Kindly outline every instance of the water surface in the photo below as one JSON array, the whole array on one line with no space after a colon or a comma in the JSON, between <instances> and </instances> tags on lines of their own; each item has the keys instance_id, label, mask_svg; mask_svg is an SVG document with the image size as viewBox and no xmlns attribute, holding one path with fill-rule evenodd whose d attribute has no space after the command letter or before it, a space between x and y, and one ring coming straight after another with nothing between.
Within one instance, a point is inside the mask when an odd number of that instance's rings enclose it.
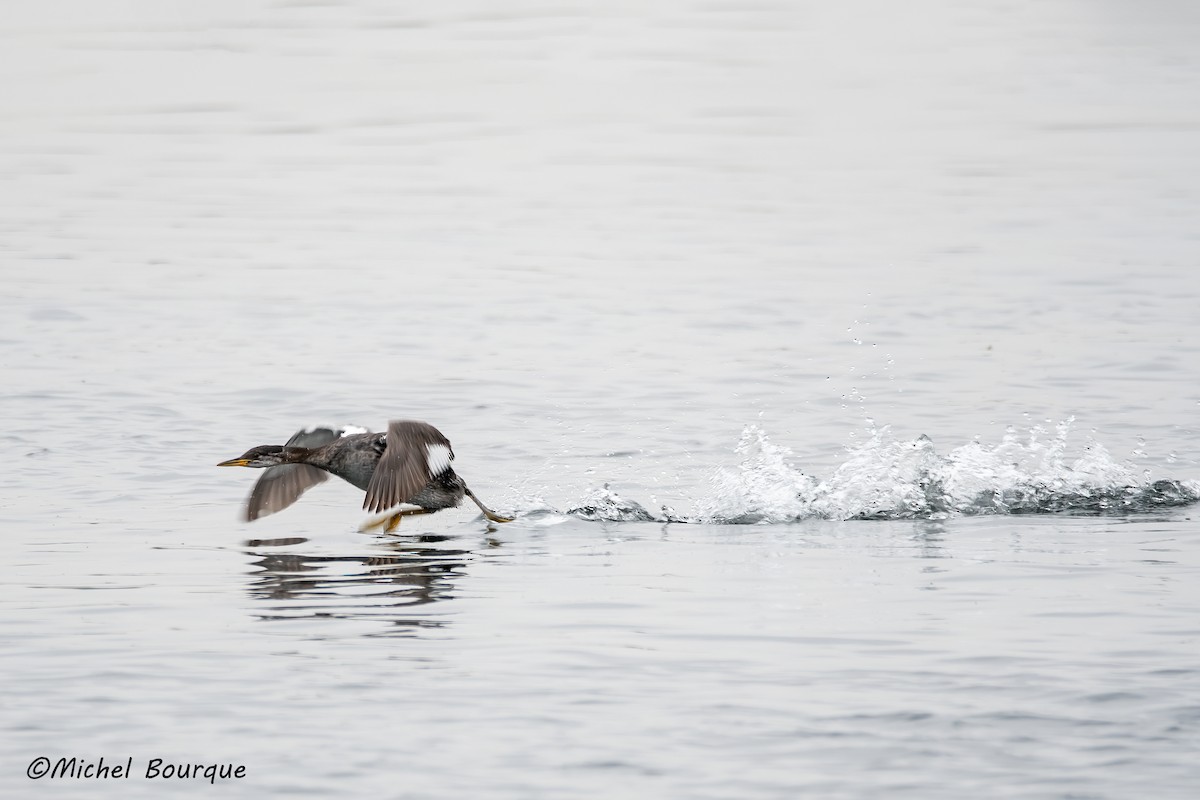
<instances>
[{"instance_id":1,"label":"water surface","mask_svg":"<svg viewBox=\"0 0 1200 800\"><path fill-rule=\"evenodd\" d=\"M227 797L965 797L1191 797L1200 742L1200 527L1188 496L1200 478L1198 359L1200 18L1187 2L1129 6L1114 3L818 4L454 3L425 8L368 2L59 3L15 8L0 25L5 102L0 117L0 319L3 591L0 785L9 796L153 797L207 791L186 781L26 779L35 756L245 764L248 775L214 789ZM405 521L397 536L359 533L361 493L330 481L285 512L246 526L237 515L254 475L212 465L316 422L382 425L396 417L430 419L454 441L458 468L484 501L519 518L491 527L468 508Z\"/></svg>"}]
</instances>

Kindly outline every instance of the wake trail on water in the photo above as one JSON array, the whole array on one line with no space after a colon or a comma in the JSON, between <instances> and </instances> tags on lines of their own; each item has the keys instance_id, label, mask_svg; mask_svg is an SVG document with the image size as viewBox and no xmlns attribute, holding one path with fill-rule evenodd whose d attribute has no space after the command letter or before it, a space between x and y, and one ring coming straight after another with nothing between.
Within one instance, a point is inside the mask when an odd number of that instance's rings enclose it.
<instances>
[{"instance_id":1,"label":"wake trail on water","mask_svg":"<svg viewBox=\"0 0 1200 800\"><path fill-rule=\"evenodd\" d=\"M520 516L561 513L584 520L740 524L788 523L808 519L853 520L943 519L956 516L1056 513L1095 514L1137 513L1184 506L1200 501L1200 482L1152 478L1149 471L1115 460L1100 443L1089 442L1078 458L1067 458L1067 439L1073 420L1065 420L1050 437L1038 426L1021 438L1011 428L999 444L989 446L975 440L941 454L927 435L908 441L895 439L886 427L874 430L870 438L849 451L847 459L824 481L795 468L792 450L774 443L758 424L746 427L735 450L741 462L715 471L705 496L697 500L695 515L681 515L665 505L657 514L605 486L562 513L538 500L514 511Z\"/></svg>"}]
</instances>

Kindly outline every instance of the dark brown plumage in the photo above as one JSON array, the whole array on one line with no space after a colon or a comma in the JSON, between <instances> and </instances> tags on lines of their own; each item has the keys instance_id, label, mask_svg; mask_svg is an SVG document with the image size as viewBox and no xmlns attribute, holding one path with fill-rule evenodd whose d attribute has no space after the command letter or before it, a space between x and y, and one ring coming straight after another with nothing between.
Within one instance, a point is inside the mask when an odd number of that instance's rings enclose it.
<instances>
[{"instance_id":1,"label":"dark brown plumage","mask_svg":"<svg viewBox=\"0 0 1200 800\"><path fill-rule=\"evenodd\" d=\"M364 508L377 513L401 504L416 505L418 509L396 512L383 520L391 531L404 515L431 512L460 505L464 495L471 498L490 521L505 522L512 520L498 515L480 502L450 466L454 456L450 441L432 425L421 421L404 420L389 422L387 433L372 433L360 428L311 428L297 432L283 446L269 445L252 448L240 457L223 462L217 466L243 466L267 469L254 486L246 505L246 519L252 521L290 506L308 489L326 480L329 472L365 491Z\"/></svg>"}]
</instances>

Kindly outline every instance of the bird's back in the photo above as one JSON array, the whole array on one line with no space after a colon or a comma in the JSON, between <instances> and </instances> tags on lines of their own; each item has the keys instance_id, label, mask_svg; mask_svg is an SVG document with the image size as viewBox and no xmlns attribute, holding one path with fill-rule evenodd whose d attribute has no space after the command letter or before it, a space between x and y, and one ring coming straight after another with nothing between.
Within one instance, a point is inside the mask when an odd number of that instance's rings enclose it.
<instances>
[{"instance_id":1,"label":"bird's back","mask_svg":"<svg viewBox=\"0 0 1200 800\"><path fill-rule=\"evenodd\" d=\"M306 461L344 479L356 487L365 491L368 486L386 446L386 433L364 433L348 435L315 450Z\"/></svg>"}]
</instances>

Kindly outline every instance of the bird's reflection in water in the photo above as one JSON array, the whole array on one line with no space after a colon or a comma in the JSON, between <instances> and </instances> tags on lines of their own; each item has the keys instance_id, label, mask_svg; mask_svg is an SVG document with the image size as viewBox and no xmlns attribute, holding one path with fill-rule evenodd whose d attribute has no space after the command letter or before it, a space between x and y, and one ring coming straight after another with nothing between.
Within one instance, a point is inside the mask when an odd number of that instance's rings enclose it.
<instances>
[{"instance_id":1,"label":"bird's reflection in water","mask_svg":"<svg viewBox=\"0 0 1200 800\"><path fill-rule=\"evenodd\" d=\"M333 619L383 621L390 624L392 634L409 634L447 624L431 612L430 604L452 598L455 583L463 577L473 551L447 546L454 537L427 534L402 536L384 535L372 540L368 552L351 555L307 554L293 550L281 553L273 548L302 545L308 540L300 537L246 541L247 555L254 558L249 589L252 596L263 601L263 611L256 616L263 620Z\"/></svg>"}]
</instances>

